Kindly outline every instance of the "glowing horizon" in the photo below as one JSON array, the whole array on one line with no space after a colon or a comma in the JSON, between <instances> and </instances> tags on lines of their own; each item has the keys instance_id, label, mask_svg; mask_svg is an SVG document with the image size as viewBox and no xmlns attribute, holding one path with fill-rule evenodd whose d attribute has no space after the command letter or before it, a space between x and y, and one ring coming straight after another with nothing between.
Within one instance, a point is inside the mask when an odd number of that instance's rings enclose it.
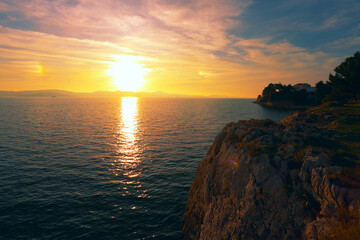
<instances>
[{"instance_id":1,"label":"glowing horizon","mask_svg":"<svg viewBox=\"0 0 360 240\"><path fill-rule=\"evenodd\" d=\"M304 3L290 2L286 4L278 0L271 4L245 0L238 1L232 0L217 1L194 0L189 2L156 0L152 1L122 1L108 0L101 2L95 1L65 0L49 1L45 4L42 0L14 1L0 0L0 90L32 90L57 89L79 92L112 91L118 90L127 91L158 92L174 94L201 95L205 96L214 95L233 97L256 97L268 83L294 84L300 82L306 82L313 84L321 80L326 81L329 73L345 58L360 49L360 18L356 14L360 9L360 3L352 0L351 8L346 3L321 1ZM350 19L345 16L357 16ZM264 8L268 14L264 14Z\"/></svg>"}]
</instances>

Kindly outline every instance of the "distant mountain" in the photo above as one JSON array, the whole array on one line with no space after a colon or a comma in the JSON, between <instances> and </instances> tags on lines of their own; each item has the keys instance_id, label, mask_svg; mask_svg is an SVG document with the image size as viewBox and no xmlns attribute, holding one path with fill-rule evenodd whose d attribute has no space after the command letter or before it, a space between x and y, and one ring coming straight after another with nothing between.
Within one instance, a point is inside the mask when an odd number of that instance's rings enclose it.
<instances>
[{"instance_id":1,"label":"distant mountain","mask_svg":"<svg viewBox=\"0 0 360 240\"><path fill-rule=\"evenodd\" d=\"M0 97L19 97L23 98L30 97L62 97L91 98L126 97L138 97L161 98L219 98L227 98L227 96L205 96L195 95L173 94L169 94L161 92L155 92L151 93L143 92L137 92L115 91L100 91L89 93L77 93L69 91L51 89L47 90L41 90L19 91L0 91Z\"/></svg>"},{"instance_id":2,"label":"distant mountain","mask_svg":"<svg viewBox=\"0 0 360 240\"><path fill-rule=\"evenodd\" d=\"M72 92L60 90L33 90L29 91L0 91L0 97L72 97L77 94Z\"/></svg>"}]
</instances>

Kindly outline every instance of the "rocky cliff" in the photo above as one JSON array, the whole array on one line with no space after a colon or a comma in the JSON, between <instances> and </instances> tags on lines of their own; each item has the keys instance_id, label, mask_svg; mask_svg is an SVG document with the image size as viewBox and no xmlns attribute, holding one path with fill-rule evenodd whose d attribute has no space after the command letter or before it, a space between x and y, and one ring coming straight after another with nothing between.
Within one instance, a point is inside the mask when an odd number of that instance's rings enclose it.
<instances>
[{"instance_id":1,"label":"rocky cliff","mask_svg":"<svg viewBox=\"0 0 360 240\"><path fill-rule=\"evenodd\" d=\"M308 111L303 113L297 113L279 122L268 120L251 120L228 124L216 138L206 156L200 163L190 190L183 222L182 234L184 239L320 239L335 238L346 226L359 223L359 209L360 189L353 177L351 181L344 182L341 174L350 166L354 166L356 155L336 154L338 140L345 138L346 134L334 130L333 113L323 114Z\"/></svg>"}]
</instances>

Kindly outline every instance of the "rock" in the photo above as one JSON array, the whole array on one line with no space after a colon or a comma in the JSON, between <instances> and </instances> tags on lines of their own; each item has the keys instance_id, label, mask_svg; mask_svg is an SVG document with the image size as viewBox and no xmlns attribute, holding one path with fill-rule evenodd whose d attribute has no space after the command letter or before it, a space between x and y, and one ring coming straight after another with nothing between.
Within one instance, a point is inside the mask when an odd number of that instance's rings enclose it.
<instances>
[{"instance_id":1,"label":"rock","mask_svg":"<svg viewBox=\"0 0 360 240\"><path fill-rule=\"evenodd\" d=\"M328 154L308 146L307 139L311 136L320 136L332 134L327 130L315 127L316 121L321 118L313 115L308 121L306 113L297 113L277 123L270 120L251 120L228 124L216 138L204 159L200 162L193 182L189 192L188 201L183 219L182 235L184 239L305 239L314 240L323 239L330 234L330 224L337 224L336 213L340 208L351 206L360 199L360 190L340 187L331 182L328 176L330 172L341 171L339 167L331 166Z\"/></svg>"}]
</instances>

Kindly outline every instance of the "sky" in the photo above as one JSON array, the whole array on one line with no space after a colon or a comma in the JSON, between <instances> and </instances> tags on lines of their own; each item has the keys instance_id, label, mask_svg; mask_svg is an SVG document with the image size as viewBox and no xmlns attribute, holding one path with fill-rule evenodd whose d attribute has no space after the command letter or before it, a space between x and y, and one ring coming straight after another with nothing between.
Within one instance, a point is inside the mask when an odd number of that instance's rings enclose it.
<instances>
[{"instance_id":1,"label":"sky","mask_svg":"<svg viewBox=\"0 0 360 240\"><path fill-rule=\"evenodd\" d=\"M256 97L270 83L295 84L301 82L313 84L321 80L326 81L333 69L347 57L360 50L360 0L183 0L0 0L0 90L28 90L57 89L78 92L110 91L121 90L211 96L244 97Z\"/></svg>"}]
</instances>

